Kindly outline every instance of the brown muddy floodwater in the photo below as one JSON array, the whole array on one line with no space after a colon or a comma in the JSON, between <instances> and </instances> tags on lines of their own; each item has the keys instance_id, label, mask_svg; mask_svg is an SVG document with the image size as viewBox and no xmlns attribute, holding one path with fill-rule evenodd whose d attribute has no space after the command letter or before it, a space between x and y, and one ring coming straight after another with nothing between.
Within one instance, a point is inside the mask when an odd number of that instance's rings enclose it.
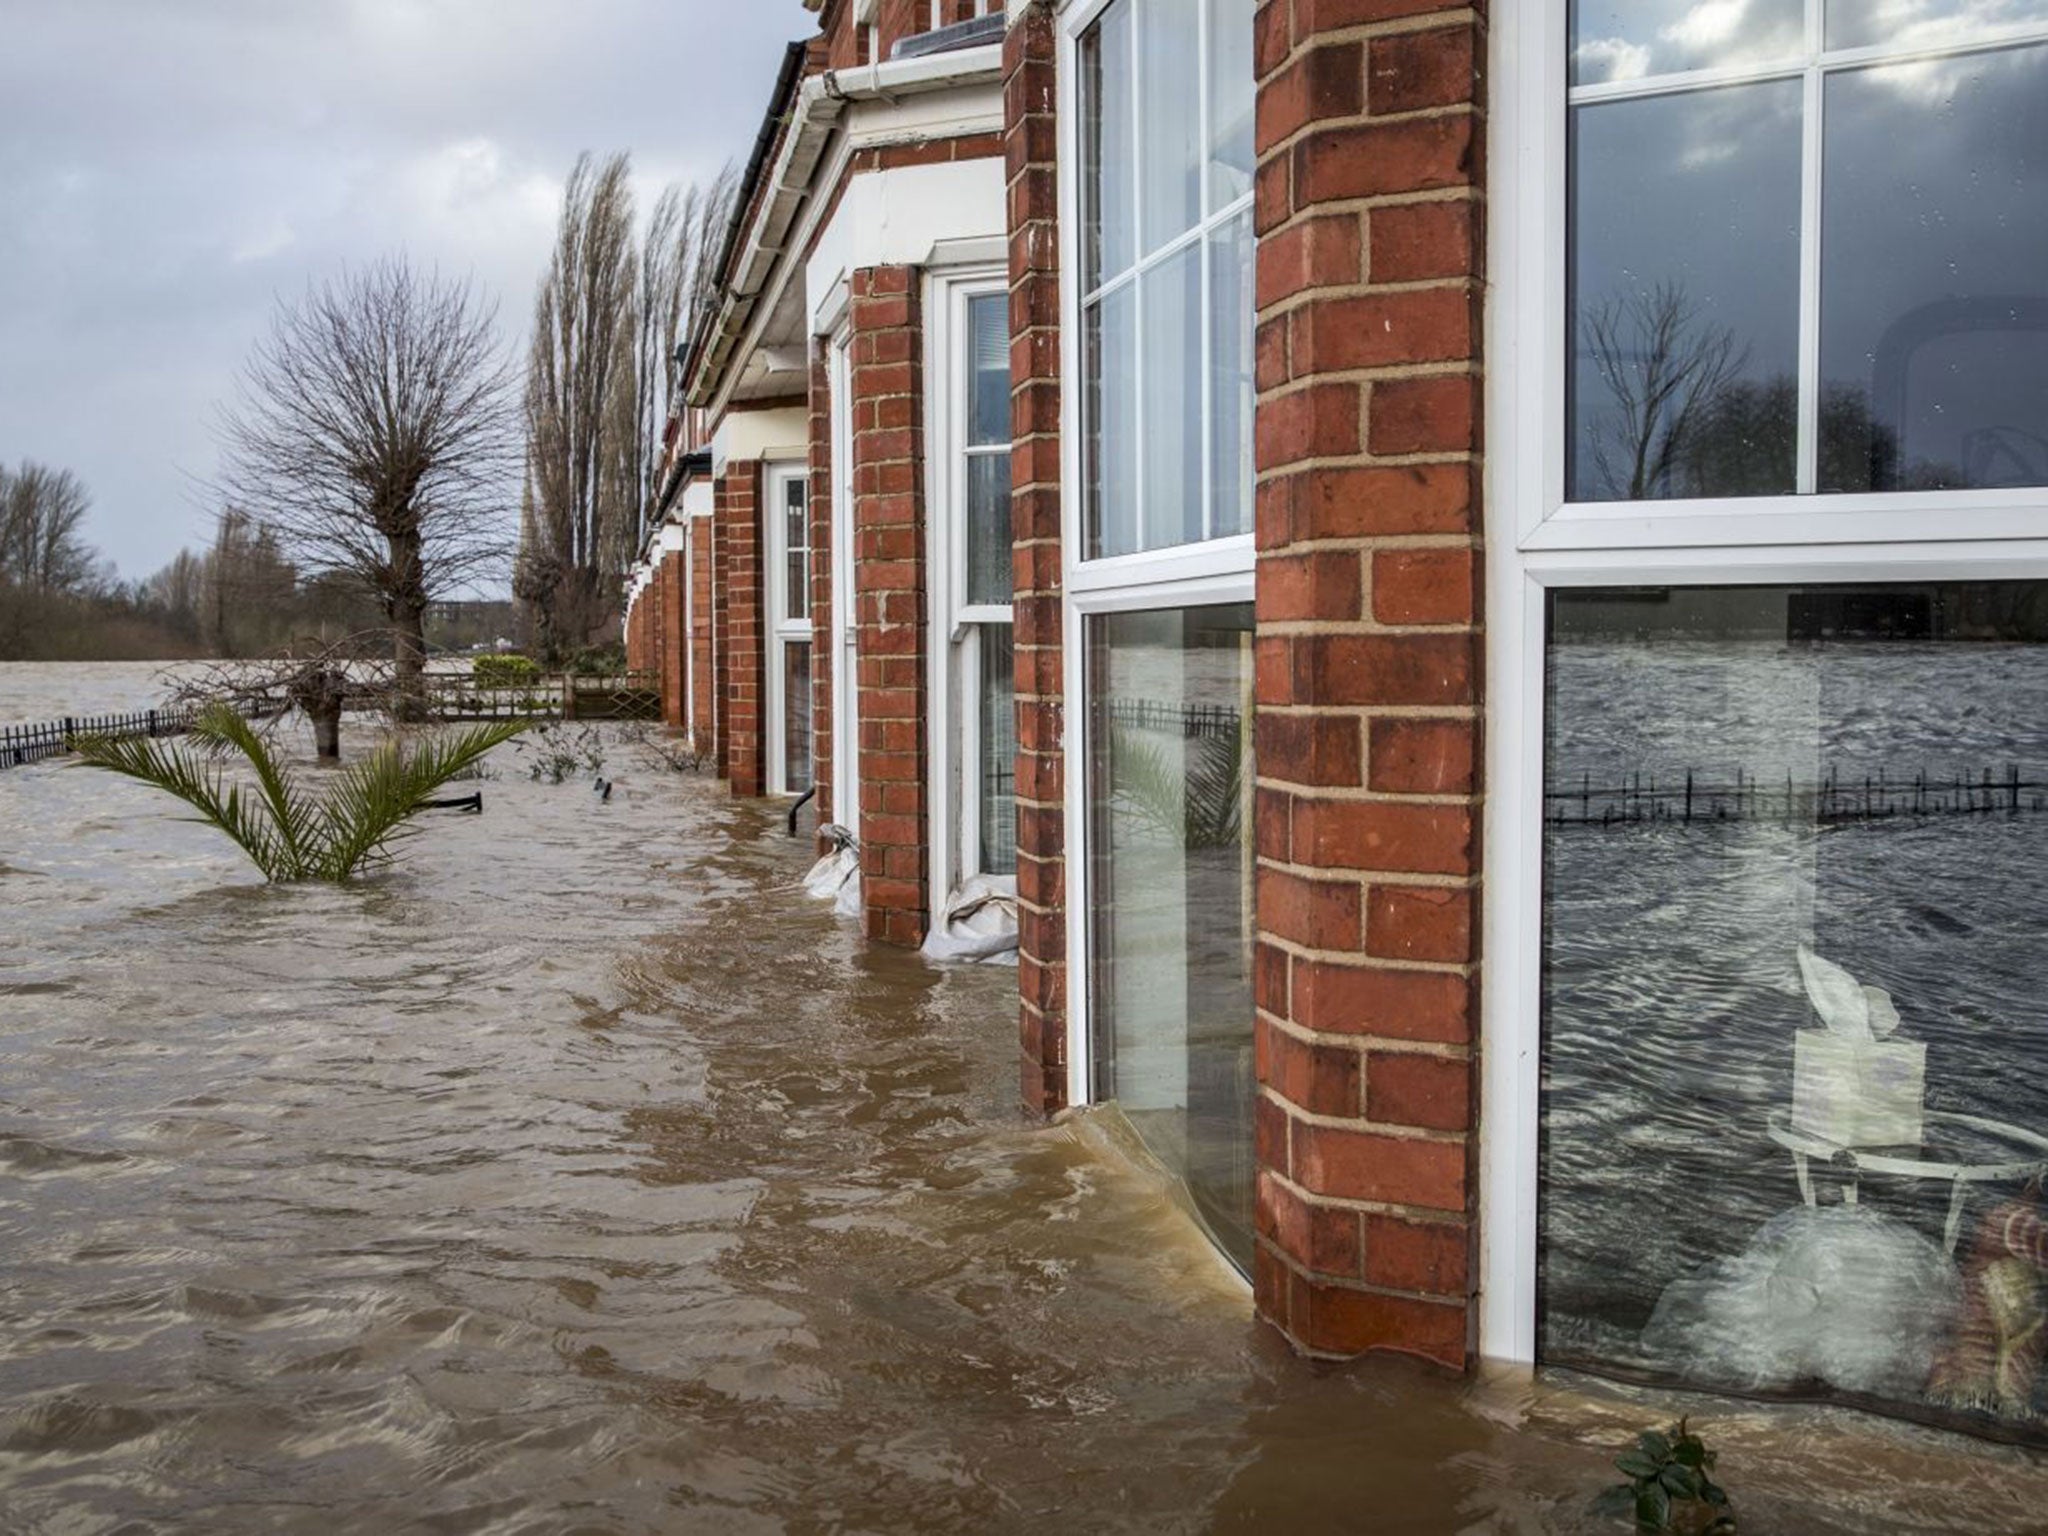
<instances>
[{"instance_id":1,"label":"brown muddy floodwater","mask_svg":"<svg viewBox=\"0 0 2048 1536\"><path fill-rule=\"evenodd\" d=\"M508 748L481 816L434 819L389 873L351 890L263 887L220 840L144 789L60 763L0 772L0 1531L9 1536L252 1532L491 1533L1151 1531L1574 1532L1626 1436L1685 1407L1704 1419L1749 1534L2048 1529L2048 1483L2035 1456L1841 1414L1631 1396L1578 1381L1459 1383L1399 1362L1339 1371L1301 1363L1251 1320L1247 1292L1095 1118L1033 1126L1015 1110L1013 971L950 967L870 946L792 888L809 861L772 815L613 742L614 799L527 781Z\"/></svg>"}]
</instances>

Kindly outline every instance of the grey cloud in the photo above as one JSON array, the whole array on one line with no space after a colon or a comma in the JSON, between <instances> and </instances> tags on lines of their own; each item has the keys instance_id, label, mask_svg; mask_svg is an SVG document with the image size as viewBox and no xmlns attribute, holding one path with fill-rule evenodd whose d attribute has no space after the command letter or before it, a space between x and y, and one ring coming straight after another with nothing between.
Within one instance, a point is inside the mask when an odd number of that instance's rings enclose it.
<instances>
[{"instance_id":1,"label":"grey cloud","mask_svg":"<svg viewBox=\"0 0 2048 1536\"><path fill-rule=\"evenodd\" d=\"M95 495L90 534L130 576L145 574L205 533L209 510L191 488L214 464L208 417L275 300L339 266L398 248L445 271L473 274L498 297L509 346L522 335L561 179L578 150L631 149L642 185L709 175L750 146L783 44L814 24L795 0L0 0L0 334L0 461L28 456L74 468Z\"/></svg>"}]
</instances>

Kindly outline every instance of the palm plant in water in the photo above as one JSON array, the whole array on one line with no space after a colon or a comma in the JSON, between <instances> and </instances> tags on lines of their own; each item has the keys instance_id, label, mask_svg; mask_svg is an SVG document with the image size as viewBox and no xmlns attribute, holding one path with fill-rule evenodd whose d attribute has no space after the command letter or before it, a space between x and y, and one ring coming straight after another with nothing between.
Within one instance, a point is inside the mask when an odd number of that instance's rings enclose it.
<instances>
[{"instance_id":1,"label":"palm plant in water","mask_svg":"<svg viewBox=\"0 0 2048 1536\"><path fill-rule=\"evenodd\" d=\"M199 813L197 819L227 834L273 882L318 881L342 883L391 857L392 845L437 790L525 728L525 721L498 722L419 742L409 751L392 742L335 775L318 796L304 792L280 763L268 742L240 714L223 704L205 710L189 734L215 756L238 751L254 771L254 786L233 783L221 764L153 739L87 738L77 746L83 764L136 779L182 799Z\"/></svg>"}]
</instances>

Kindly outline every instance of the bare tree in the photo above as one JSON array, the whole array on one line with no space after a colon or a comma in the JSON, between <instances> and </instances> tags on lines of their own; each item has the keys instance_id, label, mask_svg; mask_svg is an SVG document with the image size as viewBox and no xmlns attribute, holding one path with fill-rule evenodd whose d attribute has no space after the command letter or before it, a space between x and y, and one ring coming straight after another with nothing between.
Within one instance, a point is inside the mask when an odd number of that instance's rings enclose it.
<instances>
[{"instance_id":1,"label":"bare tree","mask_svg":"<svg viewBox=\"0 0 2048 1536\"><path fill-rule=\"evenodd\" d=\"M632 312L637 274L628 156L618 154L598 166L587 153L578 159L566 184L555 249L537 292L526 389L528 473L539 548L528 546L528 564L546 563L554 568L547 627L579 639L602 620L608 563L617 561L626 538L620 526L634 515L620 497L618 433L632 420ZM522 586L538 588L530 569Z\"/></svg>"},{"instance_id":2,"label":"bare tree","mask_svg":"<svg viewBox=\"0 0 2048 1536\"><path fill-rule=\"evenodd\" d=\"M14 471L0 465L0 581L38 594L75 593L93 584L96 568L95 552L84 540L81 529L90 507L90 496L73 473L25 461Z\"/></svg>"},{"instance_id":3,"label":"bare tree","mask_svg":"<svg viewBox=\"0 0 2048 1536\"><path fill-rule=\"evenodd\" d=\"M517 415L512 380L498 343L494 309L469 283L416 274L402 258L391 259L308 290L298 304L280 304L270 334L245 363L236 402L222 414L223 490L275 535L286 556L309 574L345 573L374 594L390 626L401 692L416 700L423 692L425 614L431 598L502 566L508 532L503 521L517 469Z\"/></svg>"},{"instance_id":4,"label":"bare tree","mask_svg":"<svg viewBox=\"0 0 2048 1536\"><path fill-rule=\"evenodd\" d=\"M1748 357L1728 329L1703 324L1681 286L1668 283L1601 304L1584 319L1584 342L1609 393L1613 414L1595 423L1592 443L1594 466L1608 494L1636 501L1674 494L1674 477L1690 450L1703 418L1729 383L1741 375Z\"/></svg>"},{"instance_id":5,"label":"bare tree","mask_svg":"<svg viewBox=\"0 0 2048 1536\"><path fill-rule=\"evenodd\" d=\"M710 295L716 250L737 192L739 176L729 166L707 187L667 188L655 202L636 248L629 160L621 153L597 165L588 154L578 159L565 188L556 246L536 300L527 376L528 494L515 587L545 651L585 640L612 618L618 578L639 548L653 503L666 426L680 382L674 353Z\"/></svg>"}]
</instances>

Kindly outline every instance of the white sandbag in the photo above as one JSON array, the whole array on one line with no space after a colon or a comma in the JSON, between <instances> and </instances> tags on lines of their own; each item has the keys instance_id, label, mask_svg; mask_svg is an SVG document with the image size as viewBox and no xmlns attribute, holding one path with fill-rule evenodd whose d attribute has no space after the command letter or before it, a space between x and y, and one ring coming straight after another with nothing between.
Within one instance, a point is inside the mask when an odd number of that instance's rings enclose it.
<instances>
[{"instance_id":1,"label":"white sandbag","mask_svg":"<svg viewBox=\"0 0 2048 1536\"><path fill-rule=\"evenodd\" d=\"M806 893L817 899L833 901L837 915L857 917L860 913L860 869L858 843L848 830L834 823L820 829L820 834L832 845L831 850L818 860L804 878L803 885Z\"/></svg>"},{"instance_id":2,"label":"white sandbag","mask_svg":"<svg viewBox=\"0 0 2048 1536\"><path fill-rule=\"evenodd\" d=\"M1018 921L1015 877L978 876L966 881L949 899L940 922L933 927L923 946L923 953L931 959L1014 964L1018 941Z\"/></svg>"},{"instance_id":3,"label":"white sandbag","mask_svg":"<svg viewBox=\"0 0 2048 1536\"><path fill-rule=\"evenodd\" d=\"M1661 1363L1710 1385L1770 1391L1818 1382L1846 1391L1907 1399L1922 1394L1938 1352L1949 1336L1961 1299L1957 1268L1939 1246L1912 1228L1859 1205L1791 1209L1764 1225L1741 1254L1711 1263L1666 1287L1642 1336L1644 1349Z\"/></svg>"}]
</instances>

